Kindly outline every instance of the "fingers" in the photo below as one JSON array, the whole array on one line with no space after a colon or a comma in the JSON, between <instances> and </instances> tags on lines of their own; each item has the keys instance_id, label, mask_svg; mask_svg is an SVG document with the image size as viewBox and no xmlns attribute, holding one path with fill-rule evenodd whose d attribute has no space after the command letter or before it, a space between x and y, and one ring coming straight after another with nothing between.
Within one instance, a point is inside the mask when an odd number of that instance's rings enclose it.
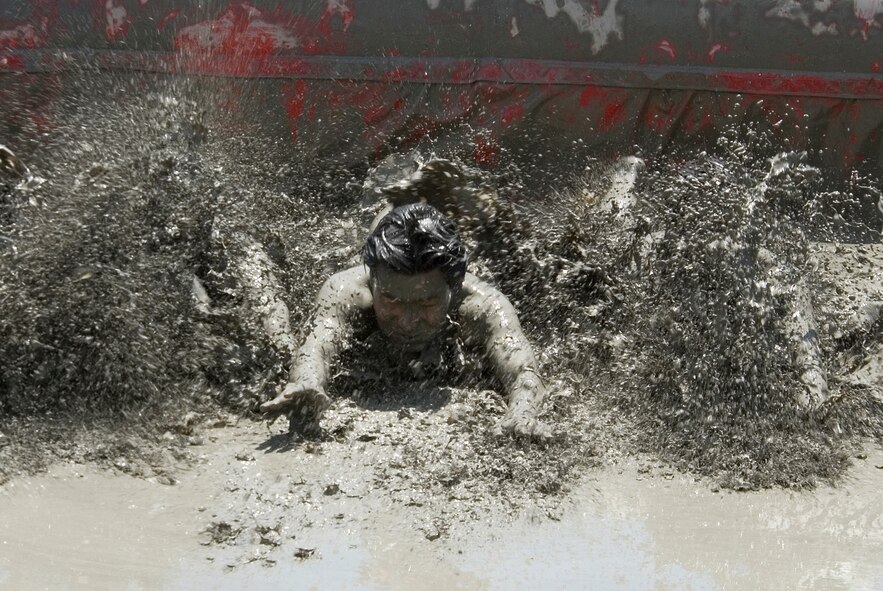
<instances>
[{"instance_id":1,"label":"fingers","mask_svg":"<svg viewBox=\"0 0 883 591\"><path fill-rule=\"evenodd\" d=\"M305 392L290 401L288 407L290 416L300 416L306 418L314 418L318 419L330 405L330 400L325 394L310 392Z\"/></svg>"},{"instance_id":2,"label":"fingers","mask_svg":"<svg viewBox=\"0 0 883 591\"><path fill-rule=\"evenodd\" d=\"M265 419L271 422L283 414L287 414L291 417L297 417L318 420L331 403L330 399L323 391L309 390L295 391L287 388L275 398L264 403L259 407Z\"/></svg>"},{"instance_id":3,"label":"fingers","mask_svg":"<svg viewBox=\"0 0 883 591\"><path fill-rule=\"evenodd\" d=\"M286 414L284 409L279 409L263 410L263 406L261 409L261 419L267 422L268 426L275 422L280 416L284 416Z\"/></svg>"},{"instance_id":4,"label":"fingers","mask_svg":"<svg viewBox=\"0 0 883 591\"><path fill-rule=\"evenodd\" d=\"M324 412L330 405L330 399L323 392L303 392L297 398L288 415L289 421L289 433L312 437L318 436L321 432L320 420Z\"/></svg>"},{"instance_id":5,"label":"fingers","mask_svg":"<svg viewBox=\"0 0 883 591\"><path fill-rule=\"evenodd\" d=\"M534 418L527 419L523 417L518 417L508 416L501 421L494 427L494 436L500 436L509 435L536 440L545 440L552 437L552 432L550 427L544 423Z\"/></svg>"},{"instance_id":6,"label":"fingers","mask_svg":"<svg viewBox=\"0 0 883 591\"><path fill-rule=\"evenodd\" d=\"M260 405L260 411L265 414L272 413L280 414L290 401L284 395L280 395L272 400L265 402Z\"/></svg>"}]
</instances>

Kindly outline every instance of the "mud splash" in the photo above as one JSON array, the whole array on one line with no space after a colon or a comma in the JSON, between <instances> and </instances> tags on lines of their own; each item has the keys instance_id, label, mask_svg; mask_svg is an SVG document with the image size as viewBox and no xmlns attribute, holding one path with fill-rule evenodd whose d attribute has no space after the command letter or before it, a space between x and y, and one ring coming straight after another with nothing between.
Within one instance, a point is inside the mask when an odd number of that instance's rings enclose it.
<instances>
[{"instance_id":1,"label":"mud splash","mask_svg":"<svg viewBox=\"0 0 883 591\"><path fill-rule=\"evenodd\" d=\"M794 297L771 288L763 252L771 253L785 280L808 276L820 310L833 308L826 274L812 275L813 240L838 238L841 203L874 201L876 183L857 180L843 191L799 155L774 156L729 138L712 154L691 154L688 167L680 159L652 160L614 207L604 205L616 177L609 163L562 156L557 183L532 174L529 156L513 153L511 164L495 174L475 169L463 174L463 190L496 190L495 223L475 229L474 244L485 244L475 268L512 296L535 343L552 391L545 417L559 433L548 445L493 439L489 428L502 411L500 396L484 389L423 388L403 384L397 397L359 397L340 380L323 440L291 443L282 433L269 432L261 448L300 457L330 447L355 450L375 444L396 452L371 466L375 482L397 506L429 502L435 513L417 527L429 536L444 536L452 519L480 519L490 504L514 513L529 502L553 516L578 474L643 449L731 488L804 487L843 476L852 446L864 435L880 436L879 384L846 385L846 368L871 357L880 333L874 326L838 341L842 318L819 313L824 353L836 392L823 410L800 407L801 385L784 325ZM46 137L20 129L23 162L46 182L30 189L5 188L0 291L2 380L3 478L18 469L33 470L58 457L140 466L133 475L174 480L163 466L187 460L219 408L251 420L253 408L279 385L287 356L265 331L260 304L248 291L250 252L258 246L286 297L291 326L303 326L321 280L353 261L375 208L363 198L369 165L344 170L328 158L296 151L287 138L259 122L211 108L210 91L180 79L94 77L71 86L52 115L56 128ZM868 273L847 309L859 309L859 299L880 300L877 245L867 247ZM437 154L456 161L470 151L448 138ZM879 219L872 218L864 234L879 237ZM132 430L133 436L118 438L115 422ZM347 487L328 479L332 497ZM218 527L222 539L235 539L234 530ZM417 154L428 160L432 145L418 147Z\"/></svg>"}]
</instances>

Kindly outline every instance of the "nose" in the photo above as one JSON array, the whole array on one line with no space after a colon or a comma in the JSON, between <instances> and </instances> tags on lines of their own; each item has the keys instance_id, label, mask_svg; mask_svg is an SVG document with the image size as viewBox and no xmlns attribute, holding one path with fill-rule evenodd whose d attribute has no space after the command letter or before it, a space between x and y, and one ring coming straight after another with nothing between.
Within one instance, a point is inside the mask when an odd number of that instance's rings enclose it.
<instances>
[{"instance_id":1,"label":"nose","mask_svg":"<svg viewBox=\"0 0 883 591\"><path fill-rule=\"evenodd\" d=\"M409 333L414 331L418 326L419 320L419 316L416 310L408 306L399 317L397 323L401 331Z\"/></svg>"}]
</instances>

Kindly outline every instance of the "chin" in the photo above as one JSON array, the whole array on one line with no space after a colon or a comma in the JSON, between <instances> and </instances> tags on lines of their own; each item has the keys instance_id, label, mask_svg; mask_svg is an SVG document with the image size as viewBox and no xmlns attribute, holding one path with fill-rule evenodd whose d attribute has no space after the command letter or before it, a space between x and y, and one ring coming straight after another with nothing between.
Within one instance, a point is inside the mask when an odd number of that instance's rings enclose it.
<instances>
[{"instance_id":1,"label":"chin","mask_svg":"<svg viewBox=\"0 0 883 591\"><path fill-rule=\"evenodd\" d=\"M421 351L427 347L430 341L428 340L419 340L407 339L394 335L388 335L391 342L396 346L406 351L413 352L417 352Z\"/></svg>"}]
</instances>

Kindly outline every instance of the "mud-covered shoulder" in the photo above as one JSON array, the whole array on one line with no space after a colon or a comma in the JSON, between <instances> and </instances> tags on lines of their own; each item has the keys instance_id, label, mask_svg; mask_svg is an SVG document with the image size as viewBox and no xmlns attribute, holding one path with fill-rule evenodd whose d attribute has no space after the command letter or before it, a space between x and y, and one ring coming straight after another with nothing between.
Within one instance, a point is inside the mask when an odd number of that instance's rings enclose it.
<instances>
[{"instance_id":1,"label":"mud-covered shoulder","mask_svg":"<svg viewBox=\"0 0 883 591\"><path fill-rule=\"evenodd\" d=\"M489 283L467 272L462 288L461 299L458 309L458 314L462 324L463 336L467 341L475 339L487 342L509 335L517 335L523 338L522 330L516 309L504 293Z\"/></svg>"},{"instance_id":2,"label":"mud-covered shoulder","mask_svg":"<svg viewBox=\"0 0 883 591\"><path fill-rule=\"evenodd\" d=\"M369 274L363 266L356 266L339 272L328 278L322 286L317 297L319 311L328 310L334 308L348 310L366 310L372 306L373 301L369 285Z\"/></svg>"},{"instance_id":3,"label":"mud-covered shoulder","mask_svg":"<svg viewBox=\"0 0 883 591\"><path fill-rule=\"evenodd\" d=\"M485 318L491 314L503 310L513 315L515 314L515 310L508 298L501 291L491 284L470 273L466 273L461 290L459 309L461 316L466 320L477 321Z\"/></svg>"}]
</instances>

